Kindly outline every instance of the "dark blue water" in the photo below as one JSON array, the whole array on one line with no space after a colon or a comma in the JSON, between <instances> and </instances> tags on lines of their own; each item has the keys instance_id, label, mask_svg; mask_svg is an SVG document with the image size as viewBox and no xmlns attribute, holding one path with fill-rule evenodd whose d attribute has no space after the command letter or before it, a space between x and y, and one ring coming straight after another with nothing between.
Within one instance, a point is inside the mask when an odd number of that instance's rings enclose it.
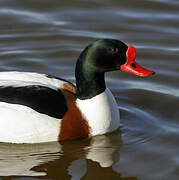
<instances>
[{"instance_id":1,"label":"dark blue water","mask_svg":"<svg viewBox=\"0 0 179 180\"><path fill-rule=\"evenodd\" d=\"M155 71L156 75L151 77L141 78L122 72L115 72L107 73L106 77L107 85L111 89L117 100L121 114L121 128L113 134L70 142L27 145L0 144L0 179L35 179L52 179L56 180L63 179L102 179L141 180L179 180L179 174L179 99L179 87L178 83L179 73L179 2L175 0L127 0L121 2L117 0L75 1L41 0L0 0L0 71L12 70L41 72L61 77L74 82L74 71L76 60L83 48L92 41L99 38L113 38L122 40L129 45L133 45L137 51L137 62L146 67Z\"/></svg>"}]
</instances>

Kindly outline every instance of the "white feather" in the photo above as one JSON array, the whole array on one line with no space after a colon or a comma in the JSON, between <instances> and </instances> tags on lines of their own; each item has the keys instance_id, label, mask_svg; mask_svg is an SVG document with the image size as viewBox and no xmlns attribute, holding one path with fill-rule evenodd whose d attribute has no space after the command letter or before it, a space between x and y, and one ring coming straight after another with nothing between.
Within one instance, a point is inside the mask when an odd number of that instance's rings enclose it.
<instances>
[{"instance_id":1,"label":"white feather","mask_svg":"<svg viewBox=\"0 0 179 180\"><path fill-rule=\"evenodd\" d=\"M0 103L0 142L24 143L37 143L44 142L57 141L60 129L60 119L57 119L44 114L39 113L32 109L26 106L1 102Z\"/></svg>"},{"instance_id":2,"label":"white feather","mask_svg":"<svg viewBox=\"0 0 179 180\"><path fill-rule=\"evenodd\" d=\"M105 134L106 133L111 132L115 130L119 127L120 123L119 124L120 119L119 112L116 101L111 92L109 89L106 89L105 92L102 93L90 99L84 100L77 99L77 105L86 119L87 119L89 125L91 129L91 134L92 136Z\"/></svg>"},{"instance_id":3,"label":"white feather","mask_svg":"<svg viewBox=\"0 0 179 180\"><path fill-rule=\"evenodd\" d=\"M55 89L60 88L60 86L66 81L56 79L54 78L49 78L44 74L37 73L33 72L22 72L13 71L9 72L0 72L0 86L4 85L7 86L9 85L14 86L18 86L35 85L40 85L48 87Z\"/></svg>"}]
</instances>

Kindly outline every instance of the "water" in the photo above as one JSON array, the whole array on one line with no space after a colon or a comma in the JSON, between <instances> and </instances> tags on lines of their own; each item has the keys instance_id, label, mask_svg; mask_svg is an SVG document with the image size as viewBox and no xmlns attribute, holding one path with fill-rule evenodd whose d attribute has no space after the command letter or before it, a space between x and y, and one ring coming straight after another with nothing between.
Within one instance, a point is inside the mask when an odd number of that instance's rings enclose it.
<instances>
[{"instance_id":1,"label":"water","mask_svg":"<svg viewBox=\"0 0 179 180\"><path fill-rule=\"evenodd\" d=\"M179 49L178 39L179 35L179 2L175 0L127 0L123 1L113 0L98 0L94 1L86 0L67 1L49 0L0 0L0 71L12 70L41 72L58 76L74 82L74 69L76 60L80 52L87 44L96 39L105 37L119 39L130 45L136 46L137 52L137 62L156 72L155 76L144 78L139 78L123 72L115 72L107 73L106 78L107 85L111 89L117 100L121 114L121 128L117 132L104 136L70 142L27 145L18 145L0 144L0 180L13 179L33 180L44 179L70 179L74 180L81 179L90 179L147 180L179 180L179 174L179 118L179 87L178 83L179 71L178 53Z\"/></svg>"}]
</instances>

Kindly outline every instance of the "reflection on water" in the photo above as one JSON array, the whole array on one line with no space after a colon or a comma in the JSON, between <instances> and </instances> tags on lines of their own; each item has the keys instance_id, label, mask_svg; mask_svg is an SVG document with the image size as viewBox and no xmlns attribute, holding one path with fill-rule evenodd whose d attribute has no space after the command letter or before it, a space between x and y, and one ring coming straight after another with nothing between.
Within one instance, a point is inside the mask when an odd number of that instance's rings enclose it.
<instances>
[{"instance_id":1,"label":"reflection on water","mask_svg":"<svg viewBox=\"0 0 179 180\"><path fill-rule=\"evenodd\" d=\"M90 139L85 139L81 140L71 141L64 142L60 144L56 142L52 143L32 144L12 144L0 143L0 176L18 177L25 176L37 177L53 179L69 179L70 177L74 178L84 178L100 177L106 179L113 178L117 178L122 180L128 178L121 178L120 174L116 172L112 169L112 165L116 163L119 159L120 155L120 151L121 143L120 138L116 133L106 136L97 136ZM100 169L105 168L104 174L100 174Z\"/></svg>"},{"instance_id":2,"label":"reflection on water","mask_svg":"<svg viewBox=\"0 0 179 180\"><path fill-rule=\"evenodd\" d=\"M66 1L62 0L0 0L0 20L1 24L0 33L0 71L12 70L27 71L36 71L62 77L75 83L74 74L75 62L81 50L89 43L95 39L100 38L116 38L136 47L137 53L137 62L156 72L156 75L148 78L140 78L121 72L115 72L107 73L106 77L107 85L111 89L117 100L121 113L121 126L120 130L113 134L105 136L101 136L83 140L68 142L62 144L54 143L30 145L20 145L0 144L0 179L14 179L27 177L27 179L91 179L97 179L101 178L105 179L146 180L178 180L179 154L179 124L178 120L179 88L178 82L179 72L179 58L178 54L179 46L178 40L179 34L179 18L178 14L179 4L178 0L148 0L144 1L138 0L127 0L123 1L113 0L97 0L93 1L87 0Z\"/></svg>"}]
</instances>

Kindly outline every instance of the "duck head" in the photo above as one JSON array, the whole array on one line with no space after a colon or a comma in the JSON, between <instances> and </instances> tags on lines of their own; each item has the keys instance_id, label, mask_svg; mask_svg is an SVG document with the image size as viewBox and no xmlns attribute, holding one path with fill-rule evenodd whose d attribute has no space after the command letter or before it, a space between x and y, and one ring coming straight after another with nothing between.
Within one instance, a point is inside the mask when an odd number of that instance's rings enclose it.
<instances>
[{"instance_id":1,"label":"duck head","mask_svg":"<svg viewBox=\"0 0 179 180\"><path fill-rule=\"evenodd\" d=\"M106 87L104 79L104 73L106 72L118 70L124 71L135 75L143 77L148 76L154 74L154 72L144 68L139 65L135 62L136 54L136 49L132 46L128 46L121 41L112 39L101 39L93 42L84 49L80 55L77 62L75 71L77 90L77 97L81 99L87 99L93 97L98 94L104 91Z\"/></svg>"}]
</instances>

